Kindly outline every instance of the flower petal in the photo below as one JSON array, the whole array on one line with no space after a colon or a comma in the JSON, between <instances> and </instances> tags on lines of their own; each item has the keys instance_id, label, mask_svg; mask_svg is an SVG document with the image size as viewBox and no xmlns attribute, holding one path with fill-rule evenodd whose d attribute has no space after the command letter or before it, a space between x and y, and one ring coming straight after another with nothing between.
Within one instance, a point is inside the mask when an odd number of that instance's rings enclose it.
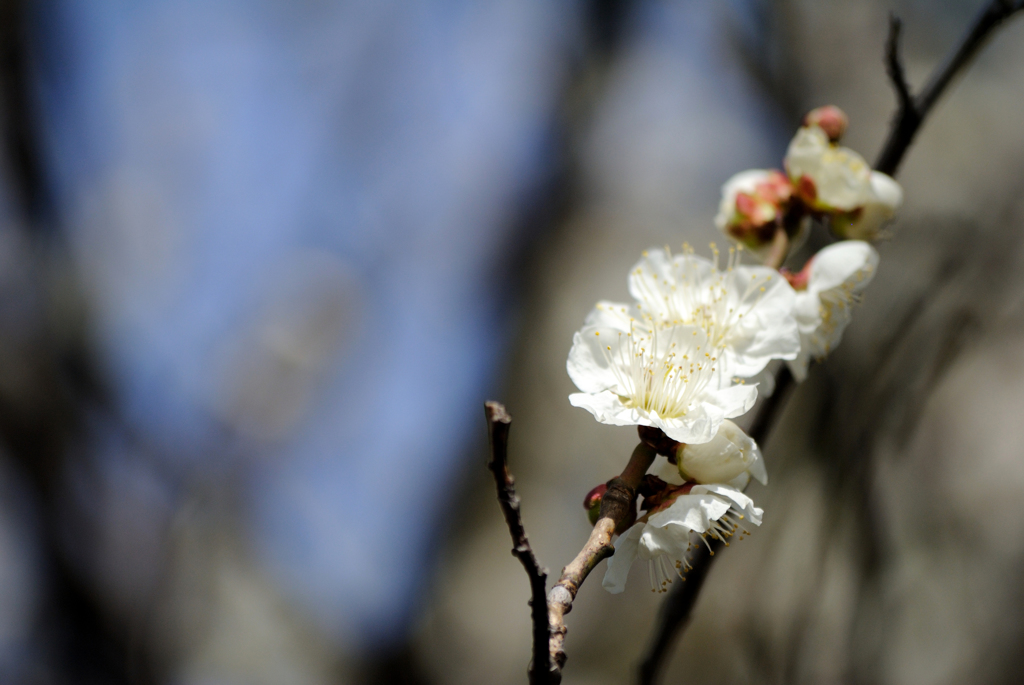
<instances>
[{"instance_id":1,"label":"flower petal","mask_svg":"<svg viewBox=\"0 0 1024 685\"><path fill-rule=\"evenodd\" d=\"M714 406L722 412L722 418L733 418L744 414L752 408L756 400L757 394L757 385L743 384L738 384L712 392L707 393L704 404Z\"/></svg>"},{"instance_id":2,"label":"flower petal","mask_svg":"<svg viewBox=\"0 0 1024 685\"><path fill-rule=\"evenodd\" d=\"M608 561L606 573L602 581L602 585L609 593L616 594L623 592L630 568L636 558L639 540L646 524L638 522L615 541L615 553Z\"/></svg>"},{"instance_id":3,"label":"flower petal","mask_svg":"<svg viewBox=\"0 0 1024 685\"><path fill-rule=\"evenodd\" d=\"M756 525L761 525L763 510L754 506L753 500L738 490L725 485L714 484L712 485L695 485L690 494L707 492L728 500L733 508L743 513L744 517Z\"/></svg>"},{"instance_id":4,"label":"flower petal","mask_svg":"<svg viewBox=\"0 0 1024 685\"><path fill-rule=\"evenodd\" d=\"M648 472L648 473L657 477L663 481L671 485L682 485L685 481L681 476L677 465L670 462L665 456L657 455Z\"/></svg>"},{"instance_id":5,"label":"flower petal","mask_svg":"<svg viewBox=\"0 0 1024 685\"><path fill-rule=\"evenodd\" d=\"M690 530L682 526L668 526L662 527L646 525L640 538L638 548L638 555L641 560L647 561L659 555L665 555L674 560L678 560L684 558L689 545Z\"/></svg>"},{"instance_id":6,"label":"flower petal","mask_svg":"<svg viewBox=\"0 0 1024 685\"><path fill-rule=\"evenodd\" d=\"M648 419L644 413L634 408L625 407L616 393L608 391L597 393L575 393L568 396L571 406L587 409L600 423L623 426L630 425L655 425Z\"/></svg>"},{"instance_id":7,"label":"flower petal","mask_svg":"<svg viewBox=\"0 0 1024 685\"><path fill-rule=\"evenodd\" d=\"M603 340L600 335L601 330L590 327L586 327L574 334L573 345L568 356L566 368L569 376L580 391L590 393L596 393L616 389L618 380L601 345L606 342L617 343L618 333L607 329Z\"/></svg>"},{"instance_id":8,"label":"flower petal","mask_svg":"<svg viewBox=\"0 0 1024 685\"><path fill-rule=\"evenodd\" d=\"M812 262L808 290L821 292L846 285L850 285L856 293L866 287L873 277L878 263L878 252L865 241L848 240L832 244L816 254Z\"/></svg>"},{"instance_id":9,"label":"flower petal","mask_svg":"<svg viewBox=\"0 0 1024 685\"><path fill-rule=\"evenodd\" d=\"M730 503L720 498L705 492L694 493L692 489L690 494L679 496L669 507L650 516L648 525L658 527L673 526L681 526L698 533L704 533L709 529L709 520L717 520L727 513L730 507ZM702 486L693 486L695 490Z\"/></svg>"},{"instance_id":10,"label":"flower petal","mask_svg":"<svg viewBox=\"0 0 1024 685\"><path fill-rule=\"evenodd\" d=\"M712 439L725 417L724 413L721 408L706 402L702 402L689 410L685 416L674 418L663 418L656 415L650 415L651 424L659 428L672 439L682 443L695 444L705 443Z\"/></svg>"},{"instance_id":11,"label":"flower petal","mask_svg":"<svg viewBox=\"0 0 1024 685\"><path fill-rule=\"evenodd\" d=\"M630 311L631 307L635 312L635 305L606 301L600 301L588 315L583 326L598 329L609 329L629 333L633 319Z\"/></svg>"}]
</instances>

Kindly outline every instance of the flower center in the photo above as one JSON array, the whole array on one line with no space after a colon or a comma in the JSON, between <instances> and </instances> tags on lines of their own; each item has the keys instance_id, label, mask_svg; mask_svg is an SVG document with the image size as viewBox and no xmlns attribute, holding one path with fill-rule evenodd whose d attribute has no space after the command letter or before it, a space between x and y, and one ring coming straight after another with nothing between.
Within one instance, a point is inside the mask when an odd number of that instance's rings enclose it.
<instances>
[{"instance_id":1,"label":"flower center","mask_svg":"<svg viewBox=\"0 0 1024 685\"><path fill-rule=\"evenodd\" d=\"M609 345L604 348L604 353L610 367L616 375L619 397L625 406L640 409L666 419L684 417L705 389L716 380L716 363L719 352L698 343L698 331L688 327L673 326L642 328L634 322L630 333L620 333L616 350Z\"/></svg>"},{"instance_id":2,"label":"flower center","mask_svg":"<svg viewBox=\"0 0 1024 685\"><path fill-rule=\"evenodd\" d=\"M739 261L739 250L730 246L725 270L719 268L719 251L713 242L711 246L714 259L710 261L710 273L706 272L709 263L694 256L692 247L684 244L684 252L681 260L673 260L669 248L664 249L672 267L672 280L658 277L657 272L648 262L648 269L638 268L635 274L650 320L661 326L680 325L700 326L708 335L710 345L717 348L729 346L734 336L740 335L744 317L749 315L761 301L773 276L760 276L754 273L746 283L731 275Z\"/></svg>"}]
</instances>

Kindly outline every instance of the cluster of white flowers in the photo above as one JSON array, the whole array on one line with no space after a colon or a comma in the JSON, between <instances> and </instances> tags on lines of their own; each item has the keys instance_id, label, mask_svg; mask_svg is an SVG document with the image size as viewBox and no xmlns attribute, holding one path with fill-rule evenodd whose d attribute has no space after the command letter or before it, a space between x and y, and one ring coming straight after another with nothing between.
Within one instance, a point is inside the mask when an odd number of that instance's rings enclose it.
<instances>
[{"instance_id":1,"label":"cluster of white flowers","mask_svg":"<svg viewBox=\"0 0 1024 685\"><path fill-rule=\"evenodd\" d=\"M835 234L842 238L869 241L877 240L885 223L893 217L902 203L902 189L890 176L872 170L862 156L851 149L837 145L847 126L846 115L833 105L811 110L789 146L784 162L785 172L777 170L752 170L741 172L728 180L722 190L722 201L715 221L718 228L756 253L760 253L771 240L776 226L788 213L796 220L790 228L795 233L794 238L806 233L809 216L817 216L826 220Z\"/></svg>"},{"instance_id":2,"label":"cluster of white flowers","mask_svg":"<svg viewBox=\"0 0 1024 685\"><path fill-rule=\"evenodd\" d=\"M619 537L603 583L610 592L622 592L631 563L638 557L649 562L652 590L663 591L674 576L688 570L687 551L699 540L726 540L760 524L762 512L742 491L752 477L767 485L767 474L758 445L729 419L743 415L755 404L758 383L746 381L762 373L771 360L785 360L798 380L805 378L809 360L827 355L838 344L851 316L851 307L873 276L879 259L876 250L863 240L844 240L823 249L798 273L739 263L744 245L756 251L770 240L763 226L782 227L785 216L803 223L808 216L825 217L840 235L877 236L880 225L894 213L903 195L894 180L871 171L858 155L835 144L845 128L845 116L837 108L822 108L809 114L788 151L786 172L755 170L741 173L725 185L718 226L742 245L730 248L725 261L712 244L713 260L698 256L686 245L675 255L668 248L646 251L628 275L631 303L599 302L575 336L566 366L579 392L569 396L571 404L589 411L602 424L655 427L678 444L673 455L657 458L649 473L659 489L646 499L637 522Z\"/></svg>"}]
</instances>

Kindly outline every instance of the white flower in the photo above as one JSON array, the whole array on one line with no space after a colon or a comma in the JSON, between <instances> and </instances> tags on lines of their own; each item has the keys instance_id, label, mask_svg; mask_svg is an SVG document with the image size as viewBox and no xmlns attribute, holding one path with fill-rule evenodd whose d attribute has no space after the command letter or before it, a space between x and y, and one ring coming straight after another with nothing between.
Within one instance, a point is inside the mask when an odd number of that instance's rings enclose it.
<instances>
[{"instance_id":1,"label":"white flower","mask_svg":"<svg viewBox=\"0 0 1024 685\"><path fill-rule=\"evenodd\" d=\"M746 524L760 525L763 511L754 506L751 499L730 486L713 485L695 485L664 508L648 514L647 521L638 522L616 540L614 555L610 558L602 586L613 594L623 592L631 565L637 557L648 562L652 591L665 591L675 575L680 575L690 568L686 558L687 552L695 542L691 539L694 532L707 545L707 537L726 541L738 533L741 537L750 532Z\"/></svg>"},{"instance_id":2,"label":"white flower","mask_svg":"<svg viewBox=\"0 0 1024 685\"><path fill-rule=\"evenodd\" d=\"M706 443L684 445L679 451L677 458L678 471L684 479L701 483L726 483L743 490L752 476L764 485L767 485L767 474L760 449L754 440L747 435L734 422L726 420L722 424L713 439Z\"/></svg>"},{"instance_id":3,"label":"white flower","mask_svg":"<svg viewBox=\"0 0 1024 685\"><path fill-rule=\"evenodd\" d=\"M771 359L794 359L800 350L799 333L793 314L795 295L788 282L773 269L761 266L744 266L737 263L736 251L732 249L725 270L718 269L717 249L713 261L697 256L684 245L684 252L673 257L666 248L649 250L632 269L629 279L630 293L638 302L647 325L681 324L700 327L708 336L713 347L722 349L723 380L728 383L734 378L747 378L761 372Z\"/></svg>"},{"instance_id":4,"label":"white flower","mask_svg":"<svg viewBox=\"0 0 1024 685\"><path fill-rule=\"evenodd\" d=\"M756 387L741 385L729 386L721 380L722 371L717 366L722 350L711 345L706 332L699 327L681 325L645 326L629 317L627 305L600 303L577 334L567 361L568 374L581 392L569 396L571 404L588 410L601 422L606 424L656 426L676 441L695 444L710 441L726 418L739 416L751 408L756 398Z\"/></svg>"},{"instance_id":5,"label":"white flower","mask_svg":"<svg viewBox=\"0 0 1024 685\"><path fill-rule=\"evenodd\" d=\"M785 167L800 197L813 209L821 211L852 211L864 206L871 198L871 168L860 155L852 150L831 144L827 134L819 126L806 126L799 129L789 146L785 160Z\"/></svg>"},{"instance_id":6,"label":"white flower","mask_svg":"<svg viewBox=\"0 0 1024 685\"><path fill-rule=\"evenodd\" d=\"M868 243L861 241L842 241L829 246L817 253L800 274L792 279L800 285L806 282L806 288L797 290L795 313L801 336L801 350L799 356L789 363L794 376L801 381L805 378L810 358L822 358L838 345L852 315L851 308L873 277L878 263L878 252Z\"/></svg>"},{"instance_id":7,"label":"white flower","mask_svg":"<svg viewBox=\"0 0 1024 685\"><path fill-rule=\"evenodd\" d=\"M837 213L832 216L831 224L833 232L842 237L848 239L872 241L877 239L885 223L893 218L903 201L903 192L901 186L889 176L872 170L870 178L870 196L866 204L854 211Z\"/></svg>"}]
</instances>

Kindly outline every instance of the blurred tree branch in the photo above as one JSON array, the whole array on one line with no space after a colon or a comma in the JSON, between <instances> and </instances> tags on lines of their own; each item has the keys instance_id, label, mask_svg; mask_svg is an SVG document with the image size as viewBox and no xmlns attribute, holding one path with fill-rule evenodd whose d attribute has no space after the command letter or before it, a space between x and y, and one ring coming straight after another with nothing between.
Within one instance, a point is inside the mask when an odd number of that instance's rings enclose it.
<instances>
[{"instance_id":1,"label":"blurred tree branch","mask_svg":"<svg viewBox=\"0 0 1024 685\"><path fill-rule=\"evenodd\" d=\"M894 15L890 15L890 24L885 57L888 74L898 97L898 107L885 144L875 164L876 170L890 175L894 174L927 115L952 81L971 61L995 29L1011 16L1024 8L1024 1L991 0L979 13L971 26L959 43L949 54L940 67L936 69L920 94L915 98L906 79L899 53L900 19Z\"/></svg>"},{"instance_id":2,"label":"blurred tree branch","mask_svg":"<svg viewBox=\"0 0 1024 685\"><path fill-rule=\"evenodd\" d=\"M890 175L894 175L924 120L956 75L967 66L994 30L1013 14L1024 9L1024 1L992 0L983 8L959 43L936 70L919 96L913 96L899 55L899 39L902 23L896 15L891 15L885 57L887 71L897 95L898 105L889 134L875 165L876 170ZM677 584L663 604L647 653L640 666L639 680L642 685L653 685L676 635L680 634L688 621L713 557L701 548L691 561L693 568L687 576L690 582ZM794 380L788 368L784 367L777 377L775 392L764 401L755 418L749 435L763 447L790 393Z\"/></svg>"}]
</instances>

